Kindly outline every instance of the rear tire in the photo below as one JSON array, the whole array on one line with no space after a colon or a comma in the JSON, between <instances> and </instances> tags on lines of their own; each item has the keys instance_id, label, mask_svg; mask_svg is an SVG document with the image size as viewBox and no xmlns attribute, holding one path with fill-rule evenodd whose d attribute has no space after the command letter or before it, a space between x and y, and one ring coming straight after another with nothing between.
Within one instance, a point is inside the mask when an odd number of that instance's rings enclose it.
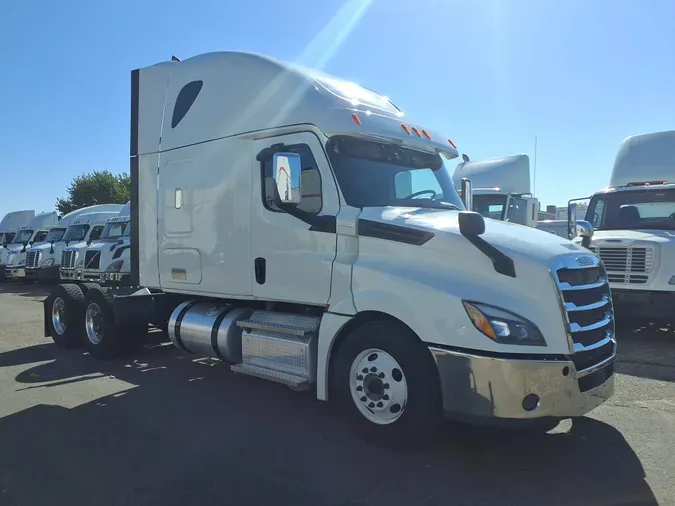
<instances>
[{"instance_id":1,"label":"rear tire","mask_svg":"<svg viewBox=\"0 0 675 506\"><path fill-rule=\"evenodd\" d=\"M117 358L123 355L128 351L129 337L124 327L117 325L113 308L112 300L104 287L94 286L87 293L85 300L85 316L84 320L85 338L85 347L90 355L98 359L107 360Z\"/></svg>"},{"instance_id":2,"label":"rear tire","mask_svg":"<svg viewBox=\"0 0 675 506\"><path fill-rule=\"evenodd\" d=\"M442 404L439 378L434 360L427 348L409 329L393 322L375 321L362 324L350 333L338 349L334 364L334 374L332 380L333 391L341 412L345 413L351 418L354 428L368 441L377 445L392 447L418 446L429 442L436 433L442 419Z\"/></svg>"},{"instance_id":3,"label":"rear tire","mask_svg":"<svg viewBox=\"0 0 675 506\"><path fill-rule=\"evenodd\" d=\"M48 323L50 335L58 348L70 349L77 348L82 345L84 296L79 286L75 284L59 284L53 289L48 298L49 302L48 304L50 317Z\"/></svg>"}]
</instances>

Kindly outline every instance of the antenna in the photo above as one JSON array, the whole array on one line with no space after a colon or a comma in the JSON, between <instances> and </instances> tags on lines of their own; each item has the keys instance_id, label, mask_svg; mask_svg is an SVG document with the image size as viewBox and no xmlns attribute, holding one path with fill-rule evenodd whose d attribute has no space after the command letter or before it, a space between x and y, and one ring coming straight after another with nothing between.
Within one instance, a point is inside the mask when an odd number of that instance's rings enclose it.
<instances>
[{"instance_id":1,"label":"antenna","mask_svg":"<svg viewBox=\"0 0 675 506\"><path fill-rule=\"evenodd\" d=\"M532 191L533 196L536 195L536 178L537 156L537 136L535 135L534 153L533 174L533 193Z\"/></svg>"}]
</instances>

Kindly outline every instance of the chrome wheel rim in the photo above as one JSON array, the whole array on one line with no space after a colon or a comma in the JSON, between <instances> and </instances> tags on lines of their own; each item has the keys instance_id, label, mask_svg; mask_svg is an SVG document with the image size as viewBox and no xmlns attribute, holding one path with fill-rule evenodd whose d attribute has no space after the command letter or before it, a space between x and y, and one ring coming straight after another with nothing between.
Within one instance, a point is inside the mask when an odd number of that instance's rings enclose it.
<instances>
[{"instance_id":1,"label":"chrome wheel rim","mask_svg":"<svg viewBox=\"0 0 675 506\"><path fill-rule=\"evenodd\" d=\"M53 302L52 309L52 325L55 331L59 335L63 335L65 332L67 327L66 314L65 310L66 306L65 301L60 297L56 297Z\"/></svg>"},{"instance_id":2,"label":"chrome wheel rim","mask_svg":"<svg viewBox=\"0 0 675 506\"><path fill-rule=\"evenodd\" d=\"M85 324L87 336L90 342L95 345L99 344L103 338L103 315L101 310L97 303L90 303L87 308L85 316Z\"/></svg>"},{"instance_id":3,"label":"chrome wheel rim","mask_svg":"<svg viewBox=\"0 0 675 506\"><path fill-rule=\"evenodd\" d=\"M367 349L360 353L354 360L350 369L350 390L353 401L360 413L371 422L380 425L387 425L393 423L401 417L405 409L408 398L408 391L406 378L401 367L394 357L380 349Z\"/></svg>"}]
</instances>

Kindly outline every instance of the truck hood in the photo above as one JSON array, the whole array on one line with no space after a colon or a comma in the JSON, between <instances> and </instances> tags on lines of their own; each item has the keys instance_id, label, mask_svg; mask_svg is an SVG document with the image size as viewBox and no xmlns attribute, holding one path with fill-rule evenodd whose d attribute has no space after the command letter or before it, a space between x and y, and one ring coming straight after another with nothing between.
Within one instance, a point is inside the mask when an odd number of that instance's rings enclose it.
<instances>
[{"instance_id":1,"label":"truck hood","mask_svg":"<svg viewBox=\"0 0 675 506\"><path fill-rule=\"evenodd\" d=\"M605 242L609 244L614 243L621 243L626 246L630 246L633 242L640 241L655 242L653 243L663 244L675 241L675 230L645 230L596 230L591 244L597 243L601 244ZM575 238L574 242L579 243L581 238Z\"/></svg>"},{"instance_id":2,"label":"truck hood","mask_svg":"<svg viewBox=\"0 0 675 506\"><path fill-rule=\"evenodd\" d=\"M590 253L586 249L566 239L535 228L485 218L485 232L480 237L507 255L529 260L535 263L551 264L555 258L572 253L581 252ZM482 254L460 233L458 221L459 212L452 210L394 207L381 207L377 208L365 208L360 215L362 219L414 229L432 232L435 236L423 246L439 250L453 251L455 245L462 244L467 248L471 248L471 254Z\"/></svg>"}]
</instances>

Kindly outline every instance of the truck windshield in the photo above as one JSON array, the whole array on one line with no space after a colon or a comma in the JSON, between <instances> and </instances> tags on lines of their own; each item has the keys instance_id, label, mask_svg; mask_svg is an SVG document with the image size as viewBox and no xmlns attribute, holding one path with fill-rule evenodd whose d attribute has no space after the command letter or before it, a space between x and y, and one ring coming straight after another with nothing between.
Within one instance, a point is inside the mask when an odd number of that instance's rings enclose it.
<instances>
[{"instance_id":1,"label":"truck windshield","mask_svg":"<svg viewBox=\"0 0 675 506\"><path fill-rule=\"evenodd\" d=\"M47 231L38 231L33 239L34 244L37 243L44 242L47 235Z\"/></svg>"},{"instance_id":2,"label":"truck windshield","mask_svg":"<svg viewBox=\"0 0 675 506\"><path fill-rule=\"evenodd\" d=\"M112 240L113 239L117 239L123 236L128 221L121 222L114 222L106 224L102 233L100 237L101 240L106 239Z\"/></svg>"},{"instance_id":3,"label":"truck windshield","mask_svg":"<svg viewBox=\"0 0 675 506\"><path fill-rule=\"evenodd\" d=\"M25 229L26 230L21 230L17 232L12 243L13 244L21 244L29 242L32 236L33 232L33 230Z\"/></svg>"},{"instance_id":4,"label":"truck windshield","mask_svg":"<svg viewBox=\"0 0 675 506\"><path fill-rule=\"evenodd\" d=\"M613 192L596 195L591 199L586 216L586 220L591 222L594 228L598 230L631 230L646 229L675 230L675 189L645 189Z\"/></svg>"},{"instance_id":5,"label":"truck windshield","mask_svg":"<svg viewBox=\"0 0 675 506\"><path fill-rule=\"evenodd\" d=\"M4 233L4 235L0 234L1 244L8 244L12 242L14 238L15 234L16 233L10 232L6 232L8 233Z\"/></svg>"},{"instance_id":6,"label":"truck windshield","mask_svg":"<svg viewBox=\"0 0 675 506\"><path fill-rule=\"evenodd\" d=\"M497 220L502 220L504 216L504 210L507 199L507 195L495 194L480 194L478 195L474 194L473 201L473 210L479 213L485 217Z\"/></svg>"},{"instance_id":7,"label":"truck windshield","mask_svg":"<svg viewBox=\"0 0 675 506\"><path fill-rule=\"evenodd\" d=\"M73 225L68 228L65 233L62 240L64 241L77 242L83 241L86 236L89 229L88 223L83 225Z\"/></svg>"},{"instance_id":8,"label":"truck windshield","mask_svg":"<svg viewBox=\"0 0 675 506\"><path fill-rule=\"evenodd\" d=\"M388 143L379 142L346 136L336 136L329 140L326 147L328 156L347 204L358 208L391 206L416 207L464 210L463 205L454 187L450 172L440 155L423 152Z\"/></svg>"},{"instance_id":9,"label":"truck windshield","mask_svg":"<svg viewBox=\"0 0 675 506\"><path fill-rule=\"evenodd\" d=\"M130 237L131 233L131 224L132 223L128 222L128 227L127 225L124 231L123 237Z\"/></svg>"},{"instance_id":10,"label":"truck windshield","mask_svg":"<svg viewBox=\"0 0 675 506\"><path fill-rule=\"evenodd\" d=\"M45 239L45 242L50 242L54 241L55 242L60 241L64 234L66 230L66 228L52 228L47 235Z\"/></svg>"}]
</instances>

